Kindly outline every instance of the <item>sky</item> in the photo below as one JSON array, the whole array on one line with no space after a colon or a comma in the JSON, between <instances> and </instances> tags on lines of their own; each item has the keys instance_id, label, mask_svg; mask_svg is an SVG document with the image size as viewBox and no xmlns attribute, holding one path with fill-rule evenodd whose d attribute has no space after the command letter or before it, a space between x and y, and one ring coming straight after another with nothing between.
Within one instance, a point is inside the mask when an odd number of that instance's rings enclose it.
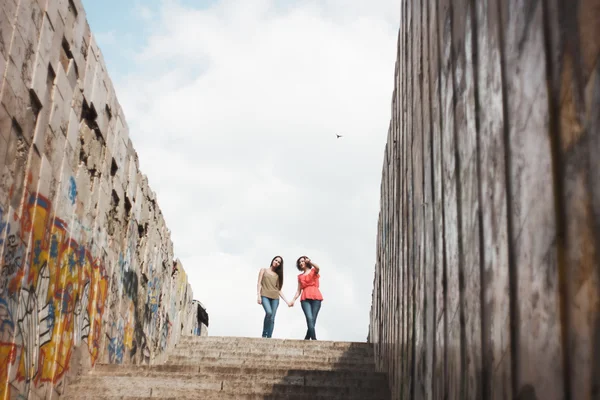
<instances>
[{"instance_id":1,"label":"sky","mask_svg":"<svg viewBox=\"0 0 600 400\"><path fill-rule=\"evenodd\" d=\"M171 232L176 256L181 260L196 298L204 304L210 317L209 336L261 336L264 311L256 301L257 275L277 254L284 258L284 294L290 301L297 288L296 258L305 254L321 267L321 289L324 299L315 330L319 340L367 341L374 272L382 163L390 117L400 7L398 0L228 0L83 0L90 25L101 50L127 121L142 173L146 174ZM291 308L280 300L273 338L303 339L307 326L299 302Z\"/></svg>"}]
</instances>

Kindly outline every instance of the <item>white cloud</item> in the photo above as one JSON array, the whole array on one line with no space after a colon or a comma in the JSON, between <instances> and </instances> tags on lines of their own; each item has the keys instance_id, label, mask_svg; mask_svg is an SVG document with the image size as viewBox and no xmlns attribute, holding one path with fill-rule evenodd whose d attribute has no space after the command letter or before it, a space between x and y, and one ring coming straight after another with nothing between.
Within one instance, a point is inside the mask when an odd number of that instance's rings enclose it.
<instances>
[{"instance_id":1,"label":"white cloud","mask_svg":"<svg viewBox=\"0 0 600 400\"><path fill-rule=\"evenodd\" d=\"M318 338L326 340L366 340L373 277L381 166L390 113L398 15L396 1L386 0L376 4L347 0L276 2L272 0L221 0L206 8L193 10L173 1L164 1L160 10L149 10L156 24L138 59L136 70L116 81L117 92L124 109L143 172L147 174L172 233L176 254L182 261L196 296L209 309L211 335L260 336L264 311L255 303L258 269L267 266L276 253L285 257L285 294L290 299L296 290L296 257L306 254L322 266L322 291L325 298L317 326ZM291 311L283 302L277 316L274 337L303 338L306 328L299 302ZM342 133L345 137L336 140L335 133Z\"/></svg>"}]
</instances>

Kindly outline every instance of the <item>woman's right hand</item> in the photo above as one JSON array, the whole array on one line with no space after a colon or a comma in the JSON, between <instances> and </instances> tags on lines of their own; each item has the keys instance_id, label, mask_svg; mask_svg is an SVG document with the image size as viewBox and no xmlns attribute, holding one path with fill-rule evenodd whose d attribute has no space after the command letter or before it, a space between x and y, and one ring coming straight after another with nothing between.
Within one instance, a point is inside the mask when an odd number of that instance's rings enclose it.
<instances>
[{"instance_id":1,"label":"woman's right hand","mask_svg":"<svg viewBox=\"0 0 600 400\"><path fill-rule=\"evenodd\" d=\"M261 296L257 296L257 302L260 306L262 303L262 301Z\"/></svg>"}]
</instances>

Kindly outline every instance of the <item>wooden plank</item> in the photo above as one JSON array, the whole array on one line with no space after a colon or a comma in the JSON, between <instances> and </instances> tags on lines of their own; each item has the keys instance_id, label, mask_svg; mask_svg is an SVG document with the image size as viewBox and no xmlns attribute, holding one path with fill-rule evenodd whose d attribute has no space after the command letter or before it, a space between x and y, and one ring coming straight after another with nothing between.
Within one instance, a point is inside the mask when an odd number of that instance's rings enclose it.
<instances>
[{"instance_id":1,"label":"wooden plank","mask_svg":"<svg viewBox=\"0 0 600 400\"><path fill-rule=\"evenodd\" d=\"M475 65L476 63L478 107L477 105L480 178L482 226L484 257L483 279L482 344L483 374L482 378L483 398L498 399L512 399L512 380L510 343L510 302L509 279L507 209L505 165L504 128L502 102L502 85L500 69L500 49L498 5L497 0L482 0L476 2L477 48Z\"/></svg>"},{"instance_id":2,"label":"wooden plank","mask_svg":"<svg viewBox=\"0 0 600 400\"><path fill-rule=\"evenodd\" d=\"M407 238L405 246L406 250L407 280L406 286L407 294L407 329L406 352L406 381L402 395L403 398L412 398L414 391L414 322L415 306L414 289L415 285L414 266L415 259L414 254L414 204L413 200L414 188L414 181L412 163L412 149L414 138L413 102L414 90L413 82L414 76L413 50L414 46L413 35L414 30L413 11L414 4L411 2L407 2L406 16L407 32L407 85L406 108L407 112L405 116L406 126L406 178L407 182L406 187L406 211L407 219L406 226Z\"/></svg>"},{"instance_id":3,"label":"wooden plank","mask_svg":"<svg viewBox=\"0 0 600 400\"><path fill-rule=\"evenodd\" d=\"M434 294L435 262L435 250L433 216L432 157L430 95L430 61L429 44L430 38L429 29L429 5L427 0L421 2L422 16L420 26L422 42L420 51L421 55L421 68L420 73L421 79L422 141L423 189L423 203L422 207L424 260L423 261L424 280L423 289L424 308L423 345L423 375L421 389L423 394L422 398L429 400L433 399L433 353L435 336L434 321L435 298Z\"/></svg>"},{"instance_id":4,"label":"wooden plank","mask_svg":"<svg viewBox=\"0 0 600 400\"><path fill-rule=\"evenodd\" d=\"M579 0L567 5L563 2L548 0L545 14L546 32L547 69L551 83L550 134L553 141L555 204L557 215L557 239L559 251L559 271L563 290L562 295L563 317L567 322L567 331L563 330L563 342L566 368L565 391L573 398L593 398L600 384L594 380L594 363L599 363L594 353L594 342L598 336L596 324L600 317L600 281L598 271L600 260L599 248L600 234L593 217L593 191L600 181L598 172L589 162L599 154L593 150L593 144L598 131L594 131L589 119L600 108L594 108L592 102L595 83L589 79L600 54L600 43L597 39L600 32L600 0Z\"/></svg>"},{"instance_id":5,"label":"wooden plank","mask_svg":"<svg viewBox=\"0 0 600 400\"><path fill-rule=\"evenodd\" d=\"M475 87L473 67L473 31L471 14L473 10L470 0L455 0L453 4L452 31L454 99L454 130L456 145L457 191L458 203L457 218L459 241L459 281L462 289L459 294L461 304L459 314L461 329L461 361L463 376L461 391L463 399L482 399L481 364L481 305L480 258L479 193L479 183L477 157L477 139L475 121Z\"/></svg>"},{"instance_id":6,"label":"wooden plank","mask_svg":"<svg viewBox=\"0 0 600 400\"><path fill-rule=\"evenodd\" d=\"M414 220L413 231L412 229L414 260L412 266L414 277L414 286L413 355L413 379L412 398L419 400L423 398L423 330L424 315L423 302L423 255L424 251L423 238L423 178L422 141L423 133L422 126L421 93L422 65L421 36L421 6L420 1L415 1L412 8L412 23L413 29L411 35L413 45L412 50L412 87L413 95L411 100L413 124L412 129L412 144L411 148L412 170L412 193L413 197L412 214Z\"/></svg>"},{"instance_id":7,"label":"wooden plank","mask_svg":"<svg viewBox=\"0 0 600 400\"><path fill-rule=\"evenodd\" d=\"M396 330L394 360L396 364L396 370L394 375L397 380L394 385L396 389L395 393L398 393L399 387L399 383L402 379L402 359L403 359L401 338L403 326L403 311L404 305L402 301L403 281L402 244L402 199L403 195L402 188L403 176L401 172L401 161L403 157L401 142L401 116L402 102L401 89L403 65L401 59L402 52L400 46L402 35L401 27L398 31L398 40L397 57L395 73L395 88L394 92L395 110L393 117L395 121L395 127L394 144L397 150L396 157L394 163L396 171L395 203L395 221L397 229L395 245L396 251L396 271L397 291L396 296L393 300L397 310L396 320L394 323Z\"/></svg>"},{"instance_id":8,"label":"wooden plank","mask_svg":"<svg viewBox=\"0 0 600 400\"><path fill-rule=\"evenodd\" d=\"M441 112L442 108L440 88L441 83L440 68L440 49L439 44L440 40L438 20L438 0L429 0L430 16L429 20L430 54L430 78L431 84L430 88L431 94L431 129L433 157L433 190L434 194L433 215L435 227L435 330L433 399L446 398L447 381L446 362L446 339L447 339L445 302L446 296L445 287L446 273L444 253L444 227L442 169L442 129L443 125Z\"/></svg>"},{"instance_id":9,"label":"wooden plank","mask_svg":"<svg viewBox=\"0 0 600 400\"><path fill-rule=\"evenodd\" d=\"M408 56L409 52L408 27L409 27L408 8L408 2L403 2L402 23L403 36L402 61L403 68L402 79L402 128L402 166L401 173L403 177L402 193L402 216L403 220L402 245L403 287L402 299L404 306L403 310L402 351L402 380L399 385L399 393L402 399L406 397L410 380L409 377L409 318L410 311L409 296L409 284L408 245L408 237L409 233L408 224L409 223L408 206L409 181L408 176L408 163L409 159L407 150L408 146L408 104L409 60Z\"/></svg>"},{"instance_id":10,"label":"wooden plank","mask_svg":"<svg viewBox=\"0 0 600 400\"><path fill-rule=\"evenodd\" d=\"M407 371L408 359L407 355L408 327L408 272L406 247L407 235L407 205L406 201L407 185L406 166L407 160L406 147L407 125L406 120L408 68L406 55L408 50L407 43L407 3L402 1L401 8L400 33L398 52L400 60L400 69L399 67L400 81L399 124L400 124L401 146L400 172L402 181L400 189L401 194L400 201L400 222L402 230L400 240L401 254L400 258L402 268L401 273L402 277L401 300L402 307L401 312L401 332L400 353L401 355L399 375L401 379L397 386L396 394L402 398L407 382Z\"/></svg>"},{"instance_id":11,"label":"wooden plank","mask_svg":"<svg viewBox=\"0 0 600 400\"><path fill-rule=\"evenodd\" d=\"M438 17L440 37L447 39L442 41L441 54L441 87L443 128L442 133L442 176L444 196L445 249L447 272L447 297L446 301L447 325L447 392L448 399L461 399L461 384L463 373L461 366L461 349L459 312L458 233L457 218L457 173L455 163L455 151L454 128L452 69L451 46L451 23L451 9L449 0L440 0Z\"/></svg>"},{"instance_id":12,"label":"wooden plank","mask_svg":"<svg viewBox=\"0 0 600 400\"><path fill-rule=\"evenodd\" d=\"M515 314L511 316L515 331L514 343L516 360L513 372L517 395L531 394L541 399L560 399L565 398L563 360L561 344L559 288L556 241L557 233L555 217L551 146L548 129L549 103L546 74L541 64L545 58L542 11L542 2L525 2L521 0L511 0L502 3L501 9L503 40L502 72L504 89L505 125L508 156L507 175L509 239L509 264L516 276L516 289L511 296L516 305Z\"/></svg>"},{"instance_id":13,"label":"wooden plank","mask_svg":"<svg viewBox=\"0 0 600 400\"><path fill-rule=\"evenodd\" d=\"M600 154L600 111L600 70L600 62L597 62L595 67L591 74L586 85L586 92L585 102L587 110L590 110L586 118L586 126L590 135L589 146L590 150L587 161L591 177L595 177L591 183L591 204L592 214L590 217L593 221L595 240L594 246L596 250L600 248L600 240L599 236L600 228L600 177L597 173L591 176L591 171L600 171L600 158L596 155ZM595 362L591 365L590 380L592 384L591 393L598 393L600 390L600 366L598 360L600 360L600 318L597 313L597 307L594 328L595 338L592 342L591 347L591 353ZM596 263L595 275L596 283L595 292L597 297L600 290L600 263Z\"/></svg>"}]
</instances>

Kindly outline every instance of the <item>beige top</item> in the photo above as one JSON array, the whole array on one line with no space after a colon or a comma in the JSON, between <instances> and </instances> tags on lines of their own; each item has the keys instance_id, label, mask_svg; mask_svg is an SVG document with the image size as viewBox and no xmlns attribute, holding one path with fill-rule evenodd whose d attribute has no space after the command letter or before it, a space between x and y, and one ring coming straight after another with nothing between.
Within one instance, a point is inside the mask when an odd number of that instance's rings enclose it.
<instances>
[{"instance_id":1,"label":"beige top","mask_svg":"<svg viewBox=\"0 0 600 400\"><path fill-rule=\"evenodd\" d=\"M268 298L275 299L279 299L279 287L278 274L272 273L265 271L262 278L261 283L261 296L264 296Z\"/></svg>"}]
</instances>

